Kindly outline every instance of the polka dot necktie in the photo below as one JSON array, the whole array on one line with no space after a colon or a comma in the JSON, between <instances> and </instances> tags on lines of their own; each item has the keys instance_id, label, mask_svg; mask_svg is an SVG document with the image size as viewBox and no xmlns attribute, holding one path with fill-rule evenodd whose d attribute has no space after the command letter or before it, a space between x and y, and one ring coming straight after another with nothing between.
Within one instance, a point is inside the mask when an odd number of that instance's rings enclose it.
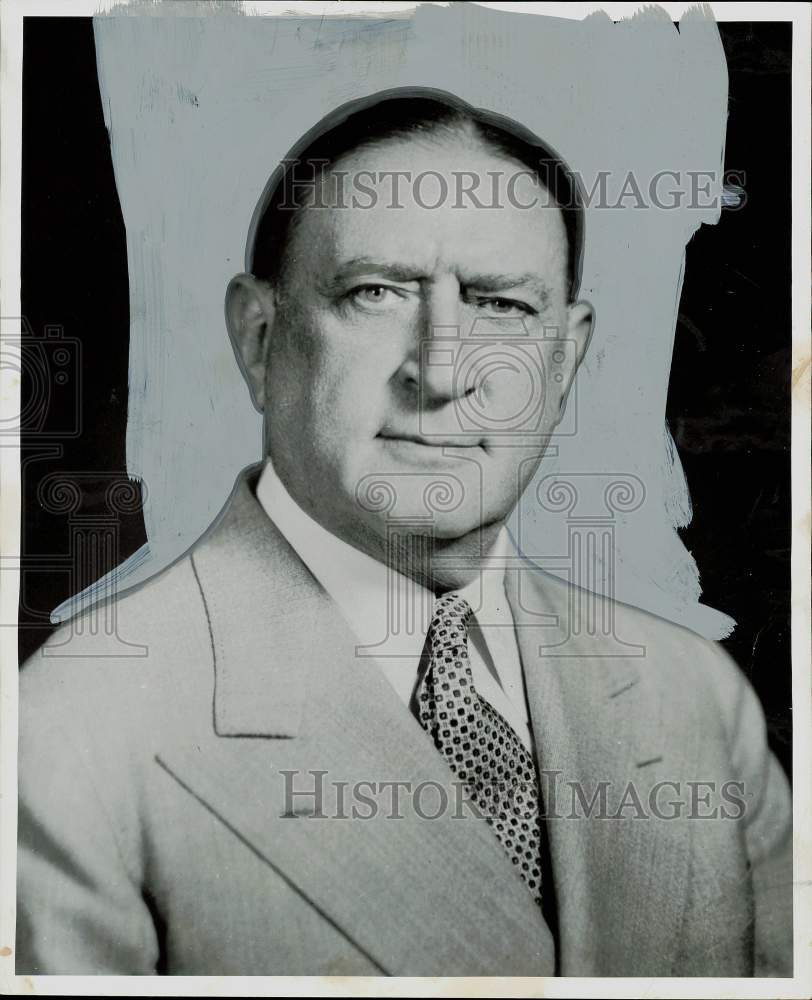
<instances>
[{"instance_id":1,"label":"polka dot necktie","mask_svg":"<svg viewBox=\"0 0 812 1000\"><path fill-rule=\"evenodd\" d=\"M468 621L473 612L467 600L452 591L436 601L427 639L430 662L416 690L419 720L457 777L466 784L472 803L484 816L537 902L541 906L541 852L540 799L535 768L531 755L507 721L475 690L468 654Z\"/></svg>"}]
</instances>

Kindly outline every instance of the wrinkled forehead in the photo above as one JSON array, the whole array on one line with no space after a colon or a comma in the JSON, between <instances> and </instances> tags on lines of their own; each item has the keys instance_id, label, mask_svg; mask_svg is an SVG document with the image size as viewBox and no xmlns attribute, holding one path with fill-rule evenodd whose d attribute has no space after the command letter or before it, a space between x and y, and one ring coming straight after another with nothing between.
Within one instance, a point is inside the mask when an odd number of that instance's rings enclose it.
<instances>
[{"instance_id":1,"label":"wrinkled forehead","mask_svg":"<svg viewBox=\"0 0 812 1000\"><path fill-rule=\"evenodd\" d=\"M509 272L539 271L548 283L564 286L566 281L567 239L562 212L546 188L524 164L489 148L478 139L458 134L441 134L389 140L355 149L323 171L316 186L302 192L302 207L298 210L287 252L295 261L322 268L354 258L401 260L430 271L438 267L459 272L504 269Z\"/></svg>"}]
</instances>

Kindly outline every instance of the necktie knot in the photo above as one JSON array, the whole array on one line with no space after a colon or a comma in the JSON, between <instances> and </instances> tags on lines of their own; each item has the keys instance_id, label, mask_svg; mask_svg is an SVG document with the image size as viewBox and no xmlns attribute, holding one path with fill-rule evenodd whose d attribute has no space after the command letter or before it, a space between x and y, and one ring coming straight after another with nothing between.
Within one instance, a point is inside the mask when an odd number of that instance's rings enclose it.
<instances>
[{"instance_id":1,"label":"necktie knot","mask_svg":"<svg viewBox=\"0 0 812 1000\"><path fill-rule=\"evenodd\" d=\"M467 650L468 621L473 616L473 611L466 599L456 592L449 592L436 599L432 620L429 627L428 636L430 642L432 655L436 656L446 651L450 652L459 647Z\"/></svg>"}]
</instances>

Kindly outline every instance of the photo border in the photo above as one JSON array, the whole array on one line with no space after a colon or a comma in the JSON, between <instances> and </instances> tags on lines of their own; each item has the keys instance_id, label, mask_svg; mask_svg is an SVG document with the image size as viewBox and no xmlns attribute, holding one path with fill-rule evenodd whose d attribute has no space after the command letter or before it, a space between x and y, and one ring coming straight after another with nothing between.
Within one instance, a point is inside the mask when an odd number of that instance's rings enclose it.
<instances>
[{"instance_id":1,"label":"photo border","mask_svg":"<svg viewBox=\"0 0 812 1000\"><path fill-rule=\"evenodd\" d=\"M812 991L812 790L809 763L812 757L812 678L810 660L810 379L810 7L804 3L715 3L709 6L717 21L788 21L793 23L792 78L792 307L791 449L792 469L792 626L794 889L794 938L795 974L792 979L660 978L477 978L118 976L14 976L17 809L16 762L18 728L17 629L0 629L0 946L0 987L3 993L179 996L413 996L688 997L808 997ZM20 244L22 80L22 32L24 16L89 17L120 6L133 16L150 16L150 3L103 0L3 0L0 10L0 233L0 299L1 335L7 335L14 317L20 317ZM19 593L21 491L19 436L10 435L0 445L0 554L4 571L0 591L0 621L16 621ZM413 10L417 3L247 3L233 4L250 16L307 14L313 16L379 15ZM643 3L482 3L493 9L577 19L603 9L613 20L631 16ZM2 367L0 371L0 421L14 419L20 408L20 377ZM695 3L661 3L675 21ZM184 14L218 10L213 3L181 3Z\"/></svg>"}]
</instances>

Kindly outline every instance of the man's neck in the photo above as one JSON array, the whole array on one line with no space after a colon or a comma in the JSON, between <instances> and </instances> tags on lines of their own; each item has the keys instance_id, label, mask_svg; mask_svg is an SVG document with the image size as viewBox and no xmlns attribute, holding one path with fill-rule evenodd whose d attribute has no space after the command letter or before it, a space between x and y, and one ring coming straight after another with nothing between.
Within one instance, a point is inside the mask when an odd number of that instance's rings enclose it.
<instances>
[{"instance_id":1,"label":"man's neck","mask_svg":"<svg viewBox=\"0 0 812 1000\"><path fill-rule=\"evenodd\" d=\"M439 538L427 533L410 532L405 527L402 532L392 531L383 537L371 527L356 523L351 526L325 524L315 511L309 511L295 499L269 458L264 478L275 484L274 488L288 510L295 508L325 531L341 541L406 578L437 594L460 589L477 578L488 561L501 551L500 540L503 521L478 526L473 530L461 536L450 538Z\"/></svg>"},{"instance_id":2,"label":"man's neck","mask_svg":"<svg viewBox=\"0 0 812 1000\"><path fill-rule=\"evenodd\" d=\"M382 544L378 541L376 552L371 554L400 574L414 580L422 586L438 594L461 589L479 576L484 566L497 552L502 522L496 522L492 524L479 526L475 530L460 537L442 538L414 534L401 536L396 543Z\"/></svg>"}]
</instances>

